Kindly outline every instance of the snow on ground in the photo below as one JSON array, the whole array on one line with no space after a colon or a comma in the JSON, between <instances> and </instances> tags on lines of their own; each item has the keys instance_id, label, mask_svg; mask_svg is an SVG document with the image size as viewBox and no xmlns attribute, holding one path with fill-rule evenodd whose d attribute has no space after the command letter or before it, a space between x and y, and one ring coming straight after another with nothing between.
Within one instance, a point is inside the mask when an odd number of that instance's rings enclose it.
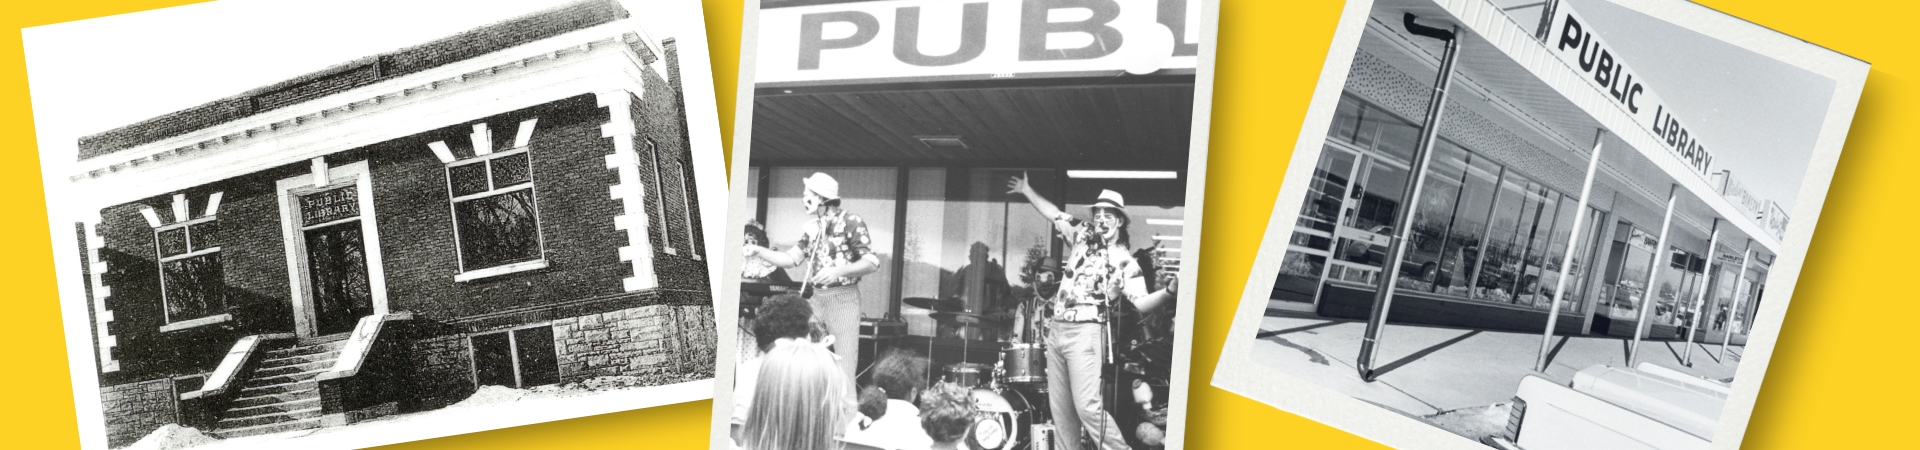
<instances>
[{"instance_id":1,"label":"snow on ground","mask_svg":"<svg viewBox=\"0 0 1920 450\"><path fill-rule=\"evenodd\" d=\"M204 445L220 441L203 433L197 429L176 424L165 424L129 446L123 448L123 450L160 450L179 449Z\"/></svg>"},{"instance_id":2,"label":"snow on ground","mask_svg":"<svg viewBox=\"0 0 1920 450\"><path fill-rule=\"evenodd\" d=\"M1486 406L1463 408L1422 417L1421 420L1447 431L1478 442L1489 436L1505 436L1511 413L1511 403L1503 403Z\"/></svg>"},{"instance_id":3,"label":"snow on ground","mask_svg":"<svg viewBox=\"0 0 1920 450\"><path fill-rule=\"evenodd\" d=\"M628 376L604 376L565 384L540 386L524 389L509 388L502 386L484 386L464 400L451 404L446 408L464 408L501 405L521 401L587 395L612 390L670 384L679 380L670 380L679 376L660 376L650 377ZM388 418L399 418L415 414L431 413L432 411L391 416Z\"/></svg>"},{"instance_id":4,"label":"snow on ground","mask_svg":"<svg viewBox=\"0 0 1920 450\"><path fill-rule=\"evenodd\" d=\"M483 386L467 398L443 408L382 417L352 425L293 431L225 440L203 433L197 429L176 424L164 425L139 441L118 450L169 450L218 444L223 448L250 448L280 440L335 432L353 428L357 425L408 420L445 411L505 405L519 402L557 398L587 396L613 391L644 388L705 379L701 374L665 374L650 376L605 376L564 384L539 386L526 389L519 389L500 386Z\"/></svg>"}]
</instances>

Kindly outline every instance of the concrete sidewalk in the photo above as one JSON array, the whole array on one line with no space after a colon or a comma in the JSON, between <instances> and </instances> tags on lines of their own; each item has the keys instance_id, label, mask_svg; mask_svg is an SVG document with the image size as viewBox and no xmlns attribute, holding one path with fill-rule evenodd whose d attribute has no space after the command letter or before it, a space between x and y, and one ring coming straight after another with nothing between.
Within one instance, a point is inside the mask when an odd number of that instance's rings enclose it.
<instances>
[{"instance_id":1,"label":"concrete sidewalk","mask_svg":"<svg viewBox=\"0 0 1920 450\"><path fill-rule=\"evenodd\" d=\"M1594 365L1625 366L1631 339L1603 336L1556 336L1548 370L1543 374L1532 370L1541 344L1541 333L1519 333L1408 325L1388 325L1381 335L1381 349L1375 363L1380 374L1373 383L1362 381L1355 366L1365 322L1323 318L1303 313L1271 312L1263 319L1251 357L1256 361L1339 392L1413 416L1430 418L1442 413L1473 408L1503 407L1514 395L1523 376L1537 374L1563 384L1570 382L1575 372ZM1640 360L1706 378L1725 381L1733 377L1744 348L1738 345L1729 346L1725 357L1717 354L1721 346L1693 343L1692 368L1681 363L1686 343L1675 341L1642 341Z\"/></svg>"}]
</instances>

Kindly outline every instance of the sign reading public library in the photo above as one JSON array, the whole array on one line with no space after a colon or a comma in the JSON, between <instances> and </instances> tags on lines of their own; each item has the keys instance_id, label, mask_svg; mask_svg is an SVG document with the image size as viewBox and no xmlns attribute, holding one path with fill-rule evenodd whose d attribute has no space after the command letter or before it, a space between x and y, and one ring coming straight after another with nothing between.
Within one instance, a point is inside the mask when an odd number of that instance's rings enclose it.
<instances>
[{"instance_id":1,"label":"sign reading public library","mask_svg":"<svg viewBox=\"0 0 1920 450\"><path fill-rule=\"evenodd\" d=\"M1201 0L990 0L968 1L896 0L763 9L760 13L756 82L762 86L1071 76L1111 76L1123 72L1141 74L1195 69L1197 62Z\"/></svg>"},{"instance_id":2,"label":"sign reading public library","mask_svg":"<svg viewBox=\"0 0 1920 450\"><path fill-rule=\"evenodd\" d=\"M1684 124L1657 94L1650 90L1626 62L1600 39L1590 28L1591 23L1575 12L1568 2L1560 2L1545 43L1547 47L1565 63L1586 75L1585 79L1621 106L1638 123L1649 130L1667 146L1667 150L1702 176L1709 176L1713 155Z\"/></svg>"}]
</instances>

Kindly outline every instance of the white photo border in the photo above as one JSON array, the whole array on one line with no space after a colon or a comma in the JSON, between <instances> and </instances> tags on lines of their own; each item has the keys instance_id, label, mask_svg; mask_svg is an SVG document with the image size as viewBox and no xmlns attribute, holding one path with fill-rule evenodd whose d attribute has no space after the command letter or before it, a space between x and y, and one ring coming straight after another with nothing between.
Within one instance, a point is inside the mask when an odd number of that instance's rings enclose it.
<instances>
[{"instance_id":1,"label":"white photo border","mask_svg":"<svg viewBox=\"0 0 1920 450\"><path fill-rule=\"evenodd\" d=\"M1168 449L1184 448L1190 386L1196 293L1202 250L1204 196L1215 79L1220 0L1193 0L1201 3L1200 31L1188 159L1182 238L1182 266L1179 276L1183 285L1176 302L1174 356L1169 385L1169 411L1165 442ZM727 242L743 242L745 224L754 217L754 205L747 200L747 179L751 150L756 50L758 43L760 0L745 0L742 23L742 33L731 161L731 192L728 203ZM716 362L710 449L720 450L731 448L731 424L735 359L722 356ZM720 355L728 355L738 351L738 325L739 289L716 289ZM738 286L745 257L738 252L723 252L724 272L719 286Z\"/></svg>"},{"instance_id":2,"label":"white photo border","mask_svg":"<svg viewBox=\"0 0 1920 450\"><path fill-rule=\"evenodd\" d=\"M715 377L694 381L573 396L532 399L512 403L512 414L501 414L501 408L444 408L403 421L370 421L346 427L322 427L320 432L268 441L246 438L194 447L198 449L254 448L266 442L276 448L299 449L368 448L710 399ZM53 251L52 256L80 444L82 449L108 449L107 434L100 395L99 366L81 270L74 225L84 212L68 210L61 200L81 195L67 182L80 136L68 127L48 129L48 117L36 115L37 141ZM707 261L716 260L727 216L720 200L726 198L724 149L720 133L704 11L695 3L673 7L675 28L687 130L696 181L693 193L705 201L700 209ZM249 14L277 11L290 6L312 6L312 2L255 2L200 3L22 29L29 74L35 74L36 53L59 52L58 43L36 38L36 28L96 26L103 20L122 25L128 20L218 14ZM709 287L716 303L716 320L732 317L717 307L721 265L708 263ZM716 357L728 354L730 347L715 347ZM641 24L630 17L609 24ZM167 27L166 23L154 22L151 27ZM35 104L38 113L45 104Z\"/></svg>"},{"instance_id":3,"label":"white photo border","mask_svg":"<svg viewBox=\"0 0 1920 450\"><path fill-rule=\"evenodd\" d=\"M1349 0L1343 11L1274 205L1274 211L1227 334L1212 385L1387 445L1406 448L1487 449L1479 443L1256 362L1249 355L1294 223L1307 192L1307 183L1320 153L1374 0ZM1738 449L1743 439L1793 291L1800 273L1868 74L1867 63L1695 3L1669 0L1607 0L1633 11L1683 26L1699 33L1834 80L1836 84L1807 168L1807 175L1794 202L1784 240L1764 288L1772 301L1760 302L1739 372L1752 375L1735 378L1712 445L1716 449Z\"/></svg>"}]
</instances>

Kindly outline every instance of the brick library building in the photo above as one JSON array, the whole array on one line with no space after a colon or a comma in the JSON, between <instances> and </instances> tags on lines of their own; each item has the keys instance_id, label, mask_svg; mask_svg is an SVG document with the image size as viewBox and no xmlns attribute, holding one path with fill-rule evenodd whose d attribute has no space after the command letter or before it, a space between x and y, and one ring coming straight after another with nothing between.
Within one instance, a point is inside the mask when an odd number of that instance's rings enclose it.
<instances>
[{"instance_id":1,"label":"brick library building","mask_svg":"<svg viewBox=\"0 0 1920 450\"><path fill-rule=\"evenodd\" d=\"M349 424L377 417L436 409L462 400L484 385L516 388L575 383L628 386L661 385L712 378L715 338L708 270L675 42L650 38L620 5L590 0L515 18L426 43L375 55L80 139L79 166L68 180L84 204L56 206L75 212L108 443L119 447L173 422L227 438Z\"/></svg>"}]
</instances>

